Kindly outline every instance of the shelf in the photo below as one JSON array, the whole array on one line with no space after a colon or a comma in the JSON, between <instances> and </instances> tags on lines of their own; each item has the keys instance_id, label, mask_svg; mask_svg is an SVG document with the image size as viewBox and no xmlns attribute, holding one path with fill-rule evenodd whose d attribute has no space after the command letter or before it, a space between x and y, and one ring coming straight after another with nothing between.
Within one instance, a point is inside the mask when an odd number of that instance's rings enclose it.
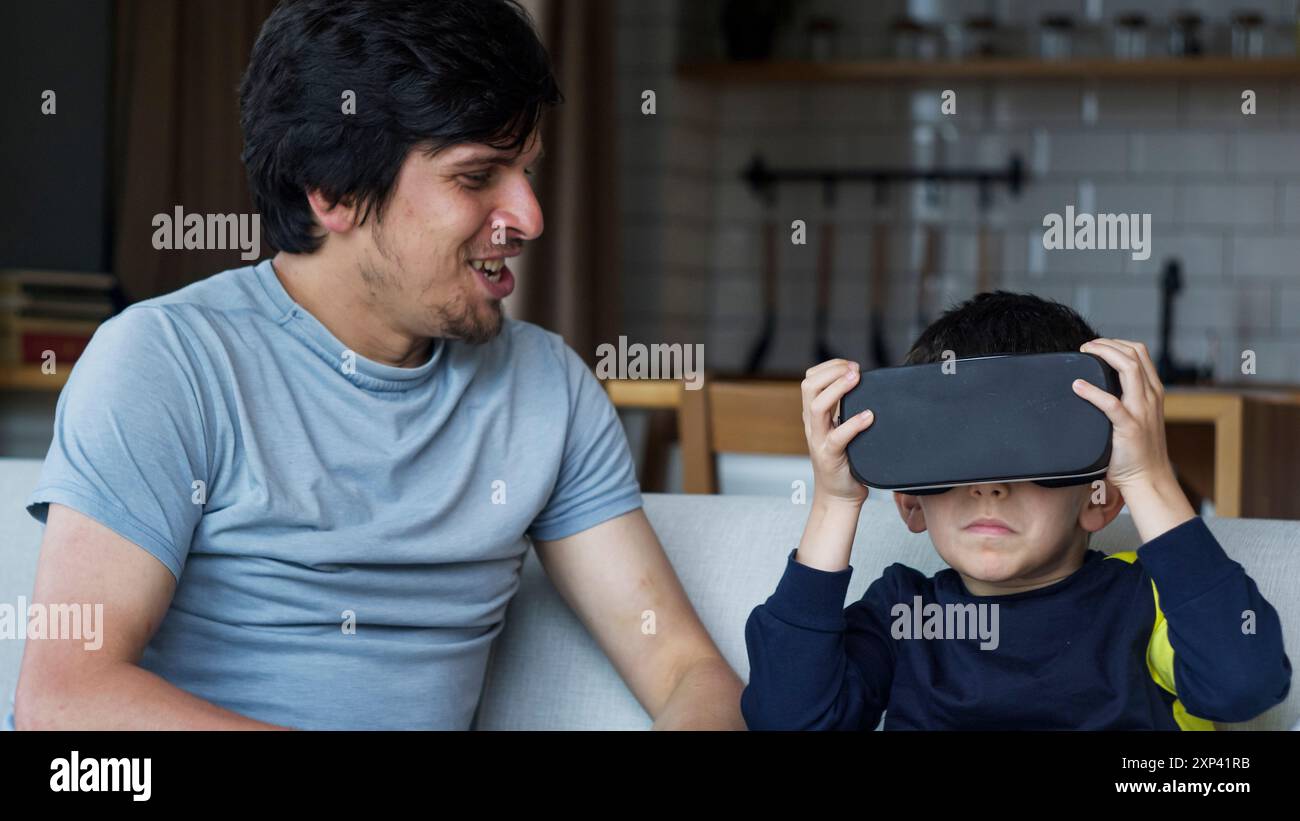
<instances>
[{"instance_id":1,"label":"shelf","mask_svg":"<svg viewBox=\"0 0 1300 821\"><path fill-rule=\"evenodd\" d=\"M40 365L15 365L7 364L0 364L0 389L7 390L46 391L60 391L65 384L71 371L71 363L66 364L54 374L43 374Z\"/></svg>"},{"instance_id":2,"label":"shelf","mask_svg":"<svg viewBox=\"0 0 1300 821\"><path fill-rule=\"evenodd\" d=\"M824 83L868 82L917 79L1160 79L1285 77L1300 78L1300 58L1241 59L1208 57L1204 58L1171 58L1125 61L1106 59L1088 59L1053 61L1030 59L998 59L958 62L930 61L847 61L826 63L805 61L692 62L679 65L677 75L686 80L719 84Z\"/></svg>"}]
</instances>

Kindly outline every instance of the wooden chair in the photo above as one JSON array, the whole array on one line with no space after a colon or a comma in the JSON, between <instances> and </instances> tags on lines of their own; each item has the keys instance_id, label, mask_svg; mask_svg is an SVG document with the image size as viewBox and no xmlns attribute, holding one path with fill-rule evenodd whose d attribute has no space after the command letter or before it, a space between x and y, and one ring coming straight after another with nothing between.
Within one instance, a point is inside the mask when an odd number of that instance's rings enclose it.
<instances>
[{"instance_id":1,"label":"wooden chair","mask_svg":"<svg viewBox=\"0 0 1300 821\"><path fill-rule=\"evenodd\" d=\"M1232 391L1170 388L1165 399L1168 449L1189 497L1204 496L1214 500L1216 517L1300 519L1300 403L1294 393ZM653 407L676 407L683 468L683 489L689 493L718 493L716 455L721 452L802 455L808 454L803 431L799 382L708 378L700 390L687 391L678 383L606 385L615 402L653 401Z\"/></svg>"}]
</instances>

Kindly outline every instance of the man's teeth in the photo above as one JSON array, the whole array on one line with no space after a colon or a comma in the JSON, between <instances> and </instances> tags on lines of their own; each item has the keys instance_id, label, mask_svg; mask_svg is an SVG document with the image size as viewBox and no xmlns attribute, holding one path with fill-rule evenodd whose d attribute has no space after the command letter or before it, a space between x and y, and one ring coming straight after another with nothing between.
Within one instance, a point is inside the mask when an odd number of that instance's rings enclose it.
<instances>
[{"instance_id":1,"label":"man's teeth","mask_svg":"<svg viewBox=\"0 0 1300 821\"><path fill-rule=\"evenodd\" d=\"M492 260L471 260L470 264L476 270L484 273L489 280L494 282L498 281L501 269L504 267L505 259L494 259Z\"/></svg>"}]
</instances>

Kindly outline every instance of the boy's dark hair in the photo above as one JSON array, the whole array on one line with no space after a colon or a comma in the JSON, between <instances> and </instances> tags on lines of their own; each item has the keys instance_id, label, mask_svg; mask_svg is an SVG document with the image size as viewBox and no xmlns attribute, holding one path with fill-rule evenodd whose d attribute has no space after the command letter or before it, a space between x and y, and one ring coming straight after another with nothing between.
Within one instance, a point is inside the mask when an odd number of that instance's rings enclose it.
<instances>
[{"instance_id":1,"label":"boy's dark hair","mask_svg":"<svg viewBox=\"0 0 1300 821\"><path fill-rule=\"evenodd\" d=\"M563 102L547 54L526 11L513 0L281 0L262 27L240 86L241 123L244 139L243 162L269 244L291 253L311 253L321 244L305 191L318 188L331 203L346 202L360 206L362 223L373 209L380 220L401 166L412 147L432 154L460 142L485 143L503 151L522 152L546 108ZM343 113L345 90L355 93L355 113Z\"/></svg>"},{"instance_id":2,"label":"boy's dark hair","mask_svg":"<svg viewBox=\"0 0 1300 821\"><path fill-rule=\"evenodd\" d=\"M942 362L944 351L952 351L958 359L1004 354L1073 352L1100 335L1078 313L1066 305L1029 294L999 291L981 293L948 310L921 333L906 356L904 364L910 365Z\"/></svg>"}]
</instances>

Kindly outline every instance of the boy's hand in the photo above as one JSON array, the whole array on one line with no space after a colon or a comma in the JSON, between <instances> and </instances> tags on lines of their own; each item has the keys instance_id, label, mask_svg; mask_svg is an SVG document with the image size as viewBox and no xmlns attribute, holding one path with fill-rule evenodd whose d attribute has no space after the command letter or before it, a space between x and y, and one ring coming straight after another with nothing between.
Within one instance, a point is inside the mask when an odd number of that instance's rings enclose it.
<instances>
[{"instance_id":1,"label":"boy's hand","mask_svg":"<svg viewBox=\"0 0 1300 821\"><path fill-rule=\"evenodd\" d=\"M804 428L815 475L814 495L828 502L847 502L858 506L867 498L868 489L853 478L849 469L846 447L853 438L872 424L874 415L868 410L836 425L833 418L841 398L856 385L860 374L858 363L836 358L820 364L808 370L801 386Z\"/></svg>"},{"instance_id":2,"label":"boy's hand","mask_svg":"<svg viewBox=\"0 0 1300 821\"><path fill-rule=\"evenodd\" d=\"M1098 338L1083 345L1080 350L1101 357L1119 373L1123 398L1118 398L1104 390L1083 380L1073 382L1074 391L1104 412L1113 425L1112 453L1107 477L1121 492L1137 483L1153 481L1155 477L1173 473L1166 451L1163 411L1163 387L1145 346L1141 343L1115 339Z\"/></svg>"},{"instance_id":3,"label":"boy's hand","mask_svg":"<svg viewBox=\"0 0 1300 821\"><path fill-rule=\"evenodd\" d=\"M1144 343L1116 339L1099 338L1082 345L1080 351L1099 356L1119 373L1122 399L1083 380L1073 382L1074 391L1104 412L1113 425L1111 459L1106 478L1124 495L1143 541L1148 541L1196 514L1179 487L1167 454L1163 408L1164 389Z\"/></svg>"}]
</instances>

